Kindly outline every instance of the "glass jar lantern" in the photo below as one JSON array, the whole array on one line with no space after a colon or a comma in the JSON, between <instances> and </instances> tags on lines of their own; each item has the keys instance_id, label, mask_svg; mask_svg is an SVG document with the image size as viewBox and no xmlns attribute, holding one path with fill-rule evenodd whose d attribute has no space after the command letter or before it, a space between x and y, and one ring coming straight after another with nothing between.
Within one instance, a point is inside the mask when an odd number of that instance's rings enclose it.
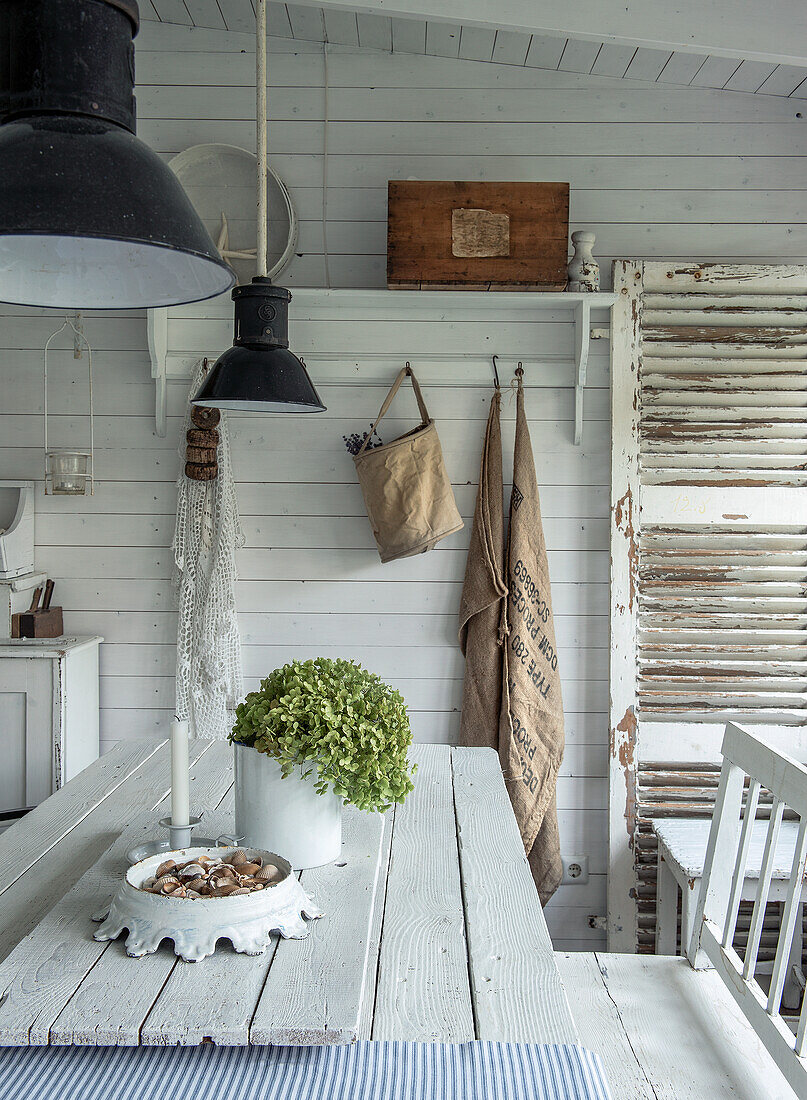
<instances>
[{"instance_id":1,"label":"glass jar lantern","mask_svg":"<svg viewBox=\"0 0 807 1100\"><path fill-rule=\"evenodd\" d=\"M92 350L78 324L66 318L62 326L48 338L44 351L44 436L45 458L45 495L94 495L94 439L92 373ZM50 449L48 445L48 354L51 341L66 328L72 330L74 341L74 358L80 358L82 342L87 349L88 361L89 433L90 450L86 451L69 449Z\"/></svg>"},{"instance_id":2,"label":"glass jar lantern","mask_svg":"<svg viewBox=\"0 0 807 1100\"><path fill-rule=\"evenodd\" d=\"M92 466L92 452L61 450L51 450L46 453L46 494L59 495L86 495L88 486L91 495L93 491Z\"/></svg>"}]
</instances>

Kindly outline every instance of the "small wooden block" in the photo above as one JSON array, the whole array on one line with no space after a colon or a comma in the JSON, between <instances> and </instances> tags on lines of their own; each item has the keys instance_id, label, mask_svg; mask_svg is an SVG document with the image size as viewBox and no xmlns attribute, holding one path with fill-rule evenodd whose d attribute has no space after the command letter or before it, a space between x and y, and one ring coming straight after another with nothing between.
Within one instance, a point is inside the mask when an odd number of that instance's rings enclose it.
<instances>
[{"instance_id":1,"label":"small wooden block","mask_svg":"<svg viewBox=\"0 0 807 1100\"><path fill-rule=\"evenodd\" d=\"M218 431L214 428L195 428L187 431L186 436L186 442L192 446L203 447L218 447L220 440L220 436Z\"/></svg>"},{"instance_id":2,"label":"small wooden block","mask_svg":"<svg viewBox=\"0 0 807 1100\"><path fill-rule=\"evenodd\" d=\"M61 607L51 607L49 608L23 612L19 614L19 638L51 638L63 636L63 611Z\"/></svg>"},{"instance_id":3,"label":"small wooden block","mask_svg":"<svg viewBox=\"0 0 807 1100\"><path fill-rule=\"evenodd\" d=\"M209 464L198 464L190 462L186 462L185 467L185 474L189 479L199 481L210 481L216 479L218 474L218 467L217 463Z\"/></svg>"},{"instance_id":4,"label":"small wooden block","mask_svg":"<svg viewBox=\"0 0 807 1100\"><path fill-rule=\"evenodd\" d=\"M197 406L193 406L191 410L191 420L197 427L206 428L215 428L219 423L221 418L221 414L220 410L216 408Z\"/></svg>"},{"instance_id":5,"label":"small wooden block","mask_svg":"<svg viewBox=\"0 0 807 1100\"><path fill-rule=\"evenodd\" d=\"M215 465L217 460L217 449L215 446L211 447L187 446L186 451L186 456L188 463L203 465Z\"/></svg>"}]
</instances>

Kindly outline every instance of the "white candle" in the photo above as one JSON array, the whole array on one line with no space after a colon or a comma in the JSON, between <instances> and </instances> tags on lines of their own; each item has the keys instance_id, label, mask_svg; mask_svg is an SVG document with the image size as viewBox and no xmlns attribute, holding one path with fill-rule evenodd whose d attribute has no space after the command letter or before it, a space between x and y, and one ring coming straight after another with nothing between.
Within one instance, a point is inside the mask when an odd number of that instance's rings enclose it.
<instances>
[{"instance_id":1,"label":"white candle","mask_svg":"<svg viewBox=\"0 0 807 1100\"><path fill-rule=\"evenodd\" d=\"M171 821L173 826L188 826L190 819L189 792L189 727L188 722L175 719L172 723L171 732Z\"/></svg>"}]
</instances>

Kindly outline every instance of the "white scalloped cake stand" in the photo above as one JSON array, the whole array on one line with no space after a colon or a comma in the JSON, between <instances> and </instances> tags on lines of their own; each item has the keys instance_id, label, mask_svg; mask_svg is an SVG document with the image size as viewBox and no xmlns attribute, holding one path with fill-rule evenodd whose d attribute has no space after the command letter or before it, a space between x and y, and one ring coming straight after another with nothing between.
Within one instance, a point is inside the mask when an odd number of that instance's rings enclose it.
<instances>
[{"instance_id":1,"label":"white scalloped cake stand","mask_svg":"<svg viewBox=\"0 0 807 1100\"><path fill-rule=\"evenodd\" d=\"M169 896L156 895L138 888L169 857L180 863L202 855L225 856L235 848L191 847L150 856L129 868L108 911L92 918L103 922L93 935L96 940L116 939L126 928L128 933L125 943L127 954L135 958L155 952L163 939L172 939L176 954L186 961L195 962L213 954L219 939L228 939L237 952L258 956L266 950L271 932L279 932L283 938L305 938L311 927L304 918L319 918L324 914L305 893L287 860L277 854L255 849L243 849L249 858L260 855L265 863L274 863L284 874L276 884L254 893L230 898L174 899Z\"/></svg>"}]
</instances>

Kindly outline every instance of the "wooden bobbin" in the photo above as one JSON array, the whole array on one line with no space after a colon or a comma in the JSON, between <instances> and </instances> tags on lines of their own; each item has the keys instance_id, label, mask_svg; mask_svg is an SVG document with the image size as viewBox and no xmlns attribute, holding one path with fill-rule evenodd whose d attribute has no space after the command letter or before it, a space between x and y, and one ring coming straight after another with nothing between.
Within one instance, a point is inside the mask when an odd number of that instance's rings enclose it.
<instances>
[{"instance_id":1,"label":"wooden bobbin","mask_svg":"<svg viewBox=\"0 0 807 1100\"><path fill-rule=\"evenodd\" d=\"M197 481L211 481L218 477L217 450L220 440L220 433L215 429L221 418L220 409L193 406L191 410L191 422L197 426L186 431L186 457L185 474L189 479Z\"/></svg>"},{"instance_id":2,"label":"wooden bobbin","mask_svg":"<svg viewBox=\"0 0 807 1100\"><path fill-rule=\"evenodd\" d=\"M209 428L203 429L195 428L187 431L186 436L186 441L188 445L199 447L218 447L220 440L220 436L218 431L214 428Z\"/></svg>"},{"instance_id":3,"label":"wooden bobbin","mask_svg":"<svg viewBox=\"0 0 807 1100\"><path fill-rule=\"evenodd\" d=\"M191 419L194 425L200 428L214 428L219 424L221 417L221 413L219 409L210 407L193 406L191 410Z\"/></svg>"},{"instance_id":4,"label":"wooden bobbin","mask_svg":"<svg viewBox=\"0 0 807 1100\"><path fill-rule=\"evenodd\" d=\"M218 474L218 467L217 463L207 464L201 464L190 462L186 462L185 467L185 474L189 479L197 481L208 481L216 479Z\"/></svg>"},{"instance_id":5,"label":"wooden bobbin","mask_svg":"<svg viewBox=\"0 0 807 1100\"><path fill-rule=\"evenodd\" d=\"M217 465L217 450L216 446L210 447L187 446L186 451L186 458L188 463L202 465Z\"/></svg>"}]
</instances>

